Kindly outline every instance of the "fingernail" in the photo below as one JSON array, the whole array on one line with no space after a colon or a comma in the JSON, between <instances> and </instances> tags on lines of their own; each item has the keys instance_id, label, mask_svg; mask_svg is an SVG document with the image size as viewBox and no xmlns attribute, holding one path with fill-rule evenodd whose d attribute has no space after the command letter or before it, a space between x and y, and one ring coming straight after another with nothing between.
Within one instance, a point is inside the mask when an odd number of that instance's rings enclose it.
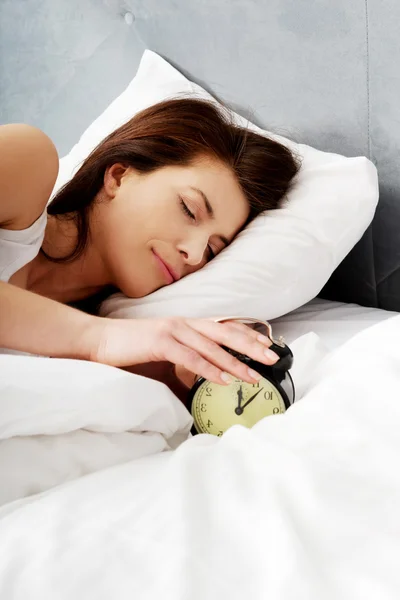
<instances>
[{"instance_id":1,"label":"fingernail","mask_svg":"<svg viewBox=\"0 0 400 600\"><path fill-rule=\"evenodd\" d=\"M271 341L268 337L261 334L260 333L257 337L257 340L265 345L269 346L271 345Z\"/></svg>"},{"instance_id":2,"label":"fingernail","mask_svg":"<svg viewBox=\"0 0 400 600\"><path fill-rule=\"evenodd\" d=\"M262 376L260 374L253 370L249 368L248 367L248 372L251 378L255 380L255 381L259 381L260 380Z\"/></svg>"},{"instance_id":3,"label":"fingernail","mask_svg":"<svg viewBox=\"0 0 400 600\"><path fill-rule=\"evenodd\" d=\"M265 356L271 361L276 362L278 359L279 361L279 356L274 352L268 349L265 349L264 352Z\"/></svg>"},{"instance_id":4,"label":"fingernail","mask_svg":"<svg viewBox=\"0 0 400 600\"><path fill-rule=\"evenodd\" d=\"M221 380L228 384L232 383L234 379L233 378L231 375L225 372L222 372L220 376Z\"/></svg>"}]
</instances>

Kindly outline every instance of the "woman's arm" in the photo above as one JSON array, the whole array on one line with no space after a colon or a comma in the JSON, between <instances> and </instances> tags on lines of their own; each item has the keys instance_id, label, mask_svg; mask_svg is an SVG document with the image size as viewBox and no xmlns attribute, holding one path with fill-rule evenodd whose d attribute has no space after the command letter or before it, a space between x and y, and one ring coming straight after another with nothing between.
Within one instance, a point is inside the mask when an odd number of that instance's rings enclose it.
<instances>
[{"instance_id":1,"label":"woman's arm","mask_svg":"<svg viewBox=\"0 0 400 600\"><path fill-rule=\"evenodd\" d=\"M58 357L70 357L90 360L91 349L87 333L92 330L94 317L52 300L4 282L0 282L0 347L47 356Z\"/></svg>"},{"instance_id":2,"label":"woman's arm","mask_svg":"<svg viewBox=\"0 0 400 600\"><path fill-rule=\"evenodd\" d=\"M99 341L101 331L99 319L87 314L54 301L0 281L0 346L17 350L46 356L84 359L89 360L95 355L95 348ZM188 387L175 374L175 366L171 363L164 361L140 364L126 367L128 371L160 381L166 385L182 400L186 397ZM98 330L97 342L94 332L97 324Z\"/></svg>"},{"instance_id":3,"label":"woman's arm","mask_svg":"<svg viewBox=\"0 0 400 600\"><path fill-rule=\"evenodd\" d=\"M20 124L12 124L0 126L0 227L15 230L21 230L29 227L42 213L48 201L57 177L59 164L57 151L51 140L40 130L32 126Z\"/></svg>"},{"instance_id":4,"label":"woman's arm","mask_svg":"<svg viewBox=\"0 0 400 600\"><path fill-rule=\"evenodd\" d=\"M268 348L272 341L245 326L233 323L218 323L204 319L171 318L167 319L110 319L85 314L75 309L4 282L0 282L0 346L21 351L47 356L79 358L121 367L163 362L179 365L216 383L228 383L232 376L251 383L259 379L258 375L248 369L246 365L224 350L223 345L266 364L274 364L278 358Z\"/></svg>"},{"instance_id":5,"label":"woman's arm","mask_svg":"<svg viewBox=\"0 0 400 600\"><path fill-rule=\"evenodd\" d=\"M89 360L93 357L101 335L100 318L92 316L57 302L19 288L7 283L0 282L0 347L11 348L17 350L46 356L84 359ZM182 380L176 376L175 367L172 363L164 361L133 365L125 369L131 372L160 381L166 385L182 400L186 397L187 389ZM97 327L98 335L94 334Z\"/></svg>"}]
</instances>

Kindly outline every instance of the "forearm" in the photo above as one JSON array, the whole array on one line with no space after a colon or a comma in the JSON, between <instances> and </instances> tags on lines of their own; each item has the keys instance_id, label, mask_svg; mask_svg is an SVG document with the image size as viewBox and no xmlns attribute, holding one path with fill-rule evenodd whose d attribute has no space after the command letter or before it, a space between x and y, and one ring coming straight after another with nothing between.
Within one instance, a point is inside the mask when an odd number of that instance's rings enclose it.
<instances>
[{"instance_id":1,"label":"forearm","mask_svg":"<svg viewBox=\"0 0 400 600\"><path fill-rule=\"evenodd\" d=\"M0 282L0 347L36 354L55 357L91 359L92 346L96 343L93 333L96 329L99 318L91 316L70 307L4 282Z\"/></svg>"}]
</instances>

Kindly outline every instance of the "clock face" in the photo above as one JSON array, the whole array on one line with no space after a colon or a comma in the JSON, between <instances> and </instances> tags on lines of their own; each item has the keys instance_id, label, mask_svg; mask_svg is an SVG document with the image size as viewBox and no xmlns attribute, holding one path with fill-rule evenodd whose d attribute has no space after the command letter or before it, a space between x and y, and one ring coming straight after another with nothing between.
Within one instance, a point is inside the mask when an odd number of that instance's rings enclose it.
<instances>
[{"instance_id":1,"label":"clock face","mask_svg":"<svg viewBox=\"0 0 400 600\"><path fill-rule=\"evenodd\" d=\"M281 394L273 384L263 377L259 382L251 384L238 380L227 386L219 385L206 380L202 382L193 395L191 410L195 428L198 433L209 433L220 437L231 425L240 424L246 427L251 427L264 417L285 412L285 404Z\"/></svg>"}]
</instances>

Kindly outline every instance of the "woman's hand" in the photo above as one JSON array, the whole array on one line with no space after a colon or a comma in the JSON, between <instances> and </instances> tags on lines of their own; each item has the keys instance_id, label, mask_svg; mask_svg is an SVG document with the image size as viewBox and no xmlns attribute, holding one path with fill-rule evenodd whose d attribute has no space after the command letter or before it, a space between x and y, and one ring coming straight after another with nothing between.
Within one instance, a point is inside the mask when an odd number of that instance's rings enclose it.
<instances>
[{"instance_id":1,"label":"woman's hand","mask_svg":"<svg viewBox=\"0 0 400 600\"><path fill-rule=\"evenodd\" d=\"M94 327L87 332L90 348L90 360L120 367L145 363L167 361L216 383L225 384L231 382L231 375L251 383L257 380L261 377L222 348L224 346L248 356L253 359L268 365L274 364L278 360L278 356L267 348L272 344L269 338L258 333L242 323L234 322L219 323L205 319L174 318L125 320L96 318Z\"/></svg>"}]
</instances>

